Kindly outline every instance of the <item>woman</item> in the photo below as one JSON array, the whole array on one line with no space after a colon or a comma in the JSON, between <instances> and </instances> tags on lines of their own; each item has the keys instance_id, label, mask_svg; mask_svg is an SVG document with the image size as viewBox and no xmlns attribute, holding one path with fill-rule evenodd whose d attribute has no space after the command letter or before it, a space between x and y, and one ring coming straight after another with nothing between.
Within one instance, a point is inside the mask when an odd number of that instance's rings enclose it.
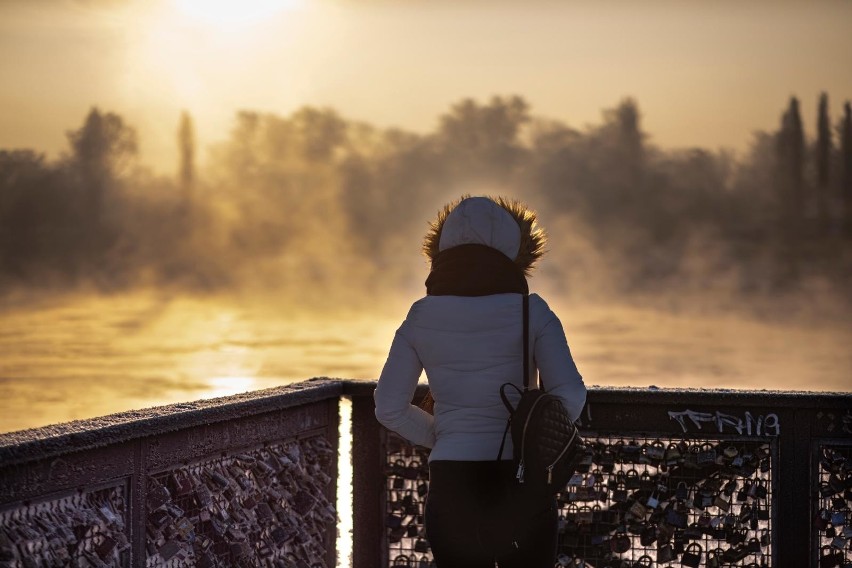
<instances>
[{"instance_id":1,"label":"woman","mask_svg":"<svg viewBox=\"0 0 852 568\"><path fill-rule=\"evenodd\" d=\"M433 264L426 282L427 296L414 303L396 334L375 392L376 416L381 424L412 442L431 449L429 460L430 484L425 513L426 532L438 568L494 568L495 560L500 567L551 568L555 563L557 512L553 496L528 494L521 503L508 503L506 485L513 475L511 441L507 435L502 461L496 461L509 414L500 397L500 387L508 381L523 386L522 295L528 293L526 276L543 252L546 237L536 224L535 213L520 203L501 198L469 197L447 205L432 224L422 248ZM533 379L536 368L547 391L560 398L574 421L585 403L586 389L570 353L559 319L537 294L529 297L529 346ZM422 370L425 369L434 403L434 416L411 403Z\"/></svg>"}]
</instances>

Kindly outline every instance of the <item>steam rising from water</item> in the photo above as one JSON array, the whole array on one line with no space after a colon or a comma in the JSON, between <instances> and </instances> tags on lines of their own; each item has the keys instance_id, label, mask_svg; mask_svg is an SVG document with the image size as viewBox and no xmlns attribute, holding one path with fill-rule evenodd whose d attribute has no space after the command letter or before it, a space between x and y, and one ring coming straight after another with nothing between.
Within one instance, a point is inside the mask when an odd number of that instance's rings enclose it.
<instances>
[{"instance_id":1,"label":"steam rising from water","mask_svg":"<svg viewBox=\"0 0 852 568\"><path fill-rule=\"evenodd\" d=\"M238 114L231 137L210 149L207 167L198 170L190 119L181 121L178 179L159 178L138 167L136 132L117 115L93 110L80 129L70 134L70 154L53 163L30 151L0 152L0 374L2 430L143 406L252 389L319 375L376 378L394 331L412 301L421 295L428 267L417 251L427 223L444 203L465 193L518 197L536 209L550 236L548 251L531 281L562 317L577 363L589 384L849 390L852 251L836 201L827 224L806 213L797 227L778 224L782 196L771 183L777 173L773 133L756 136L752 153L744 159L698 149L664 153L648 143L635 102L627 100L584 131L533 117L522 98L462 102L447 111L434 134L418 135L351 122L331 111L307 108L287 117L246 112Z\"/></svg>"}]
</instances>

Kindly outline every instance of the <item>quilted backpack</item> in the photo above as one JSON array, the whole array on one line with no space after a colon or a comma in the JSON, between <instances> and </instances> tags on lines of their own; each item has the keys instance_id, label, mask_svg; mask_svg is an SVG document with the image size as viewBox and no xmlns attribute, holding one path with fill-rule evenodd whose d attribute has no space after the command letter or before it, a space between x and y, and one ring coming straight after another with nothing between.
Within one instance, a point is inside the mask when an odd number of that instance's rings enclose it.
<instances>
[{"instance_id":1,"label":"quilted backpack","mask_svg":"<svg viewBox=\"0 0 852 568\"><path fill-rule=\"evenodd\" d=\"M576 470L580 459L585 454L585 445L561 400L556 396L545 392L543 382L541 389L529 388L529 318L528 295L523 295L524 374L523 391L513 383L504 383L500 389L500 394L509 416L497 459L502 458L506 435L510 432L514 450L513 460L516 468L515 483L531 490L554 494L562 490ZM522 395L516 407L512 405L506 393L506 388L513 388Z\"/></svg>"}]
</instances>

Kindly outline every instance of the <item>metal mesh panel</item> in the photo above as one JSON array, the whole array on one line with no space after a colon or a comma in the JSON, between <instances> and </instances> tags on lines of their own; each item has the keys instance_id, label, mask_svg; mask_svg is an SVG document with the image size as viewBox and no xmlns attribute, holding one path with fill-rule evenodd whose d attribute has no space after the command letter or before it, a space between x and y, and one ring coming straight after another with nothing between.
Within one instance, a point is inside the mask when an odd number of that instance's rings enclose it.
<instances>
[{"instance_id":1,"label":"metal mesh panel","mask_svg":"<svg viewBox=\"0 0 852 568\"><path fill-rule=\"evenodd\" d=\"M315 437L294 442L260 448L165 471L150 478L147 497L148 566L182 567L290 566L324 567L327 531L337 516L325 492L331 478L327 473L334 458L332 447L324 437Z\"/></svg>"},{"instance_id":2,"label":"metal mesh panel","mask_svg":"<svg viewBox=\"0 0 852 568\"><path fill-rule=\"evenodd\" d=\"M127 507L125 486L121 484L94 490L77 491L34 503L29 503L0 512L0 566L11 568L39 566L78 566L82 567L129 566L129 542L126 533L126 517Z\"/></svg>"},{"instance_id":3,"label":"metal mesh panel","mask_svg":"<svg viewBox=\"0 0 852 568\"><path fill-rule=\"evenodd\" d=\"M818 473L815 477L816 487L816 495L812 525L817 545L819 566L846 566L852 563L852 550L849 545L852 538L852 465L852 445L820 445L818 457Z\"/></svg>"},{"instance_id":4,"label":"metal mesh panel","mask_svg":"<svg viewBox=\"0 0 852 568\"><path fill-rule=\"evenodd\" d=\"M419 568L429 568L434 565L428 542L425 537L423 516L428 485L428 452L422 448L413 446L394 434L390 434L388 438L386 474L386 528L390 561L391 565L411 566Z\"/></svg>"},{"instance_id":5,"label":"metal mesh panel","mask_svg":"<svg viewBox=\"0 0 852 568\"><path fill-rule=\"evenodd\" d=\"M586 435L589 450L577 474L558 497L560 509L558 566L632 567L637 566L743 566L753 563L757 566L772 566L772 463L774 450L769 442L754 439L726 438L616 437ZM426 568L432 561L423 530L423 507L428 490L427 453L421 448L414 448L393 434L389 435L386 468L387 510L386 528L390 564Z\"/></svg>"}]
</instances>

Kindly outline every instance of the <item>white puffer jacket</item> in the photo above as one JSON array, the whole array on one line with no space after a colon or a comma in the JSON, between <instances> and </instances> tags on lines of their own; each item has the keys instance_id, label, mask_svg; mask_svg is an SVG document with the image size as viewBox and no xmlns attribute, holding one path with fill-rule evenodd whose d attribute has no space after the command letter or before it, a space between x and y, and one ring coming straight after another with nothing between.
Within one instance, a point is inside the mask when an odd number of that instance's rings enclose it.
<instances>
[{"instance_id":1,"label":"white puffer jacket","mask_svg":"<svg viewBox=\"0 0 852 568\"><path fill-rule=\"evenodd\" d=\"M376 417L384 426L416 444L432 448L429 460L461 460L480 461L496 459L508 416L499 394L501 384L511 381L522 388L522 296L518 294L497 294L477 297L447 296L428 296L416 302L396 334L375 392ZM530 294L530 342L531 366L537 368L546 390L562 399L572 419L578 417L585 403L586 389L570 353L561 323L542 298L535 294ZM435 401L434 417L410 403L423 368ZM508 435L503 459L512 459L512 443ZM514 404L519 397L512 388L506 390Z\"/></svg>"}]
</instances>

